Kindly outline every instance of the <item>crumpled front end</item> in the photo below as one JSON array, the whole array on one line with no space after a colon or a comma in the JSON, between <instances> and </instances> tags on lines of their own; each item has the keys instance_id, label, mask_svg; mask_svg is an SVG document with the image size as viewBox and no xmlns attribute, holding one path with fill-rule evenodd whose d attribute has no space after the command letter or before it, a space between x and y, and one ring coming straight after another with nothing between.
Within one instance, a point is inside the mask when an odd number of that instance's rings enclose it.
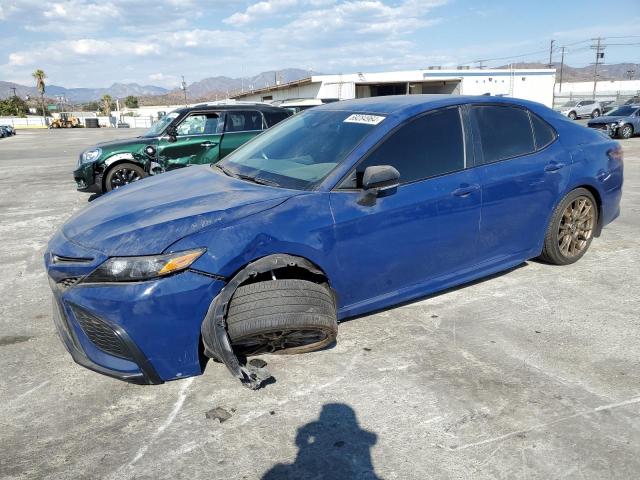
<instances>
[{"instance_id":1,"label":"crumpled front end","mask_svg":"<svg viewBox=\"0 0 640 480\"><path fill-rule=\"evenodd\" d=\"M225 283L219 279L189 270L164 278L140 282L85 284L82 280L108 258L103 253L77 246L66 239L59 231L51 240L45 256L45 264L54 298L54 322L64 345L77 363L93 371L133 383L144 384L157 384L169 380L201 374L203 369L200 348L200 327L209 305Z\"/></svg>"}]
</instances>

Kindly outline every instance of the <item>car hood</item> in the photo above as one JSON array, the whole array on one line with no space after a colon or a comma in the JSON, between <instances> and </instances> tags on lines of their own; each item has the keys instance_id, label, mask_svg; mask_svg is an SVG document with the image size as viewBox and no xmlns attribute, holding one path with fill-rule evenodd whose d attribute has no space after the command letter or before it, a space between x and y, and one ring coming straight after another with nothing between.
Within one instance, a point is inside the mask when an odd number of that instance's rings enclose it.
<instances>
[{"instance_id":1,"label":"car hood","mask_svg":"<svg viewBox=\"0 0 640 480\"><path fill-rule=\"evenodd\" d=\"M255 184L216 173L210 166L194 166L148 178L114 191L94 201L64 224L62 230L67 239L86 248L97 250L110 256L127 256L159 254L169 246L184 237L208 227L220 227L273 207L301 192Z\"/></svg>"},{"instance_id":2,"label":"car hood","mask_svg":"<svg viewBox=\"0 0 640 480\"><path fill-rule=\"evenodd\" d=\"M622 120L626 118L627 117L621 116L607 116L605 115L591 120L587 123L590 125L597 124L605 124L616 123L620 120Z\"/></svg>"},{"instance_id":3,"label":"car hood","mask_svg":"<svg viewBox=\"0 0 640 480\"><path fill-rule=\"evenodd\" d=\"M132 137L134 138L118 139L114 140L97 144L95 147L98 147L104 150L110 150L117 149L123 147L127 147L132 145L147 144L154 142L155 138Z\"/></svg>"}]
</instances>

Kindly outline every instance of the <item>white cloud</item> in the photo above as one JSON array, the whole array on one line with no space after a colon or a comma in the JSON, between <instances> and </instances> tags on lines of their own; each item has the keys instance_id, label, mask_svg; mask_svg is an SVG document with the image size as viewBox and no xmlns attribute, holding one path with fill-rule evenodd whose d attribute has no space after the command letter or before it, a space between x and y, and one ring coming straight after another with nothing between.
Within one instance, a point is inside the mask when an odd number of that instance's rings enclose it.
<instances>
[{"instance_id":1,"label":"white cloud","mask_svg":"<svg viewBox=\"0 0 640 480\"><path fill-rule=\"evenodd\" d=\"M296 0L266 0L251 5L243 12L237 12L223 20L224 23L237 26L246 24L255 20L287 10L297 5L298 1Z\"/></svg>"}]
</instances>

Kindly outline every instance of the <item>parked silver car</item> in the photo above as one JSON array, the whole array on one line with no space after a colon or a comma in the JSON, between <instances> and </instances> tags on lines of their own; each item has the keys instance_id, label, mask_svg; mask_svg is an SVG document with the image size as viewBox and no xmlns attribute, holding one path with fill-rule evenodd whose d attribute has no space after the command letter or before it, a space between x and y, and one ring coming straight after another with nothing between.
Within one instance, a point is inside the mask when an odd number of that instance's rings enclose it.
<instances>
[{"instance_id":1,"label":"parked silver car","mask_svg":"<svg viewBox=\"0 0 640 480\"><path fill-rule=\"evenodd\" d=\"M602 107L599 102L592 100L573 100L567 102L557 109L556 110L573 120L582 117L587 117L596 118L600 116L602 112Z\"/></svg>"}]
</instances>

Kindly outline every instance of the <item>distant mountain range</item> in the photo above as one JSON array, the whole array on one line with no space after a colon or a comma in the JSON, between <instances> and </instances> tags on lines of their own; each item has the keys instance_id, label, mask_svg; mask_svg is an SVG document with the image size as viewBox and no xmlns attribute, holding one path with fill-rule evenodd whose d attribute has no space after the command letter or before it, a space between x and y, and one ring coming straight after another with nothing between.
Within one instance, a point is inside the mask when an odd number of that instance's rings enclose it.
<instances>
[{"instance_id":1,"label":"distant mountain range","mask_svg":"<svg viewBox=\"0 0 640 480\"><path fill-rule=\"evenodd\" d=\"M617 64L606 64L598 66L598 80L629 80L628 71L634 69L635 73L634 79L640 79L640 64L626 63L621 63ZM565 64L563 67L563 82L593 81L594 65L582 67L572 67ZM548 64L536 63L518 63L511 65L515 68L548 68ZM560 63L554 63L553 66L556 70L556 80L559 81L560 67ZM509 68L509 66L498 67L501 68Z\"/></svg>"},{"instance_id":2,"label":"distant mountain range","mask_svg":"<svg viewBox=\"0 0 640 480\"><path fill-rule=\"evenodd\" d=\"M311 71L295 68L289 68L281 70L263 72L253 77L235 78L224 76L209 77L191 84L187 86L188 101L191 103L219 98L225 98L229 94L239 91L244 88L245 90L261 88L277 83L275 82L286 83L305 78L311 75ZM184 93L179 89L175 89L160 96L141 96L140 105L166 104L167 105L180 103L184 102ZM318 71L313 73L317 75Z\"/></svg>"},{"instance_id":3,"label":"distant mountain range","mask_svg":"<svg viewBox=\"0 0 640 480\"><path fill-rule=\"evenodd\" d=\"M58 95L64 95L69 103L83 103L98 100L107 93L114 99L131 95L139 97L141 105L162 104L174 104L183 102L183 92L179 89L172 90L152 85L140 85L136 83L116 83L106 88L66 88L54 85L46 85L46 97L53 99ZM243 88L246 90L266 87L277 82L286 83L310 76L311 71L295 68L288 68L283 70L263 72L255 76L242 78L234 78L223 76L209 77L190 84L187 89L189 103L213 99L217 97L224 98L228 93L237 92ZM635 78L640 78L640 64L620 63L599 66L599 80L619 80L628 79L628 70L635 70ZM593 65L579 68L563 65L563 82L588 81L593 79ZM26 95L37 97L38 93L35 87L21 85L0 80L0 100L13 94L12 88L16 87L16 94L22 97ZM512 65L517 68L546 68L547 64L535 63L519 63ZM559 71L560 65L556 63L554 67Z\"/></svg>"},{"instance_id":4,"label":"distant mountain range","mask_svg":"<svg viewBox=\"0 0 640 480\"><path fill-rule=\"evenodd\" d=\"M108 94L114 98L123 98L129 95L139 96L160 95L167 93L169 90L161 87L146 85L143 86L136 83L116 83L106 88L67 88L55 85L46 85L46 97L53 99L58 95L62 95L66 97L67 101L71 103L80 103L92 101L100 99L103 95ZM16 87L16 94L24 98L27 94L33 97L40 97L37 88L4 81L0 81L0 98L6 98L13 95L13 88Z\"/></svg>"},{"instance_id":5,"label":"distant mountain range","mask_svg":"<svg viewBox=\"0 0 640 480\"><path fill-rule=\"evenodd\" d=\"M69 103L81 103L98 100L106 93L115 99L132 95L140 98L142 104L158 103L162 104L181 103L183 99L183 92L177 88L172 90L152 85L140 85L136 83L116 83L106 88L67 88L55 85L47 85L45 96L53 100L58 95L64 95ZM217 95L224 97L229 93L248 88L259 88L274 84L276 81L285 83L309 76L310 72L302 69L289 68L282 70L264 72L252 77L240 78L232 78L224 76L209 77L188 85L187 91L190 102L208 99ZM33 86L27 86L5 81L0 81L0 100L14 94L12 88L16 87L16 95L23 97L29 95L34 98L39 96L37 89Z\"/></svg>"}]
</instances>

